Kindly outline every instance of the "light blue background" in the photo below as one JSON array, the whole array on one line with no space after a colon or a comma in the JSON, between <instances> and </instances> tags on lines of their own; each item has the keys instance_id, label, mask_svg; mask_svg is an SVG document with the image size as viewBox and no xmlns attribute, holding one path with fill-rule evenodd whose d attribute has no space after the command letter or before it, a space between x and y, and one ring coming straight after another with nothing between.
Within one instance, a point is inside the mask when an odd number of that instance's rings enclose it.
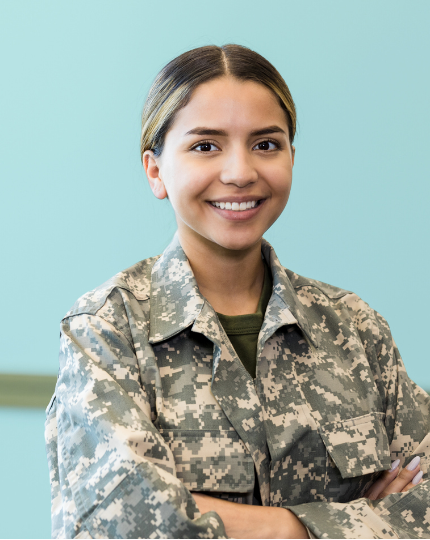
<instances>
[{"instance_id":1,"label":"light blue background","mask_svg":"<svg viewBox=\"0 0 430 540\"><path fill-rule=\"evenodd\" d=\"M140 115L148 87L161 67L173 57L195 46L233 42L249 46L268 58L285 77L297 105L299 124L292 196L284 214L265 237L274 245L283 264L294 271L356 292L387 318L412 379L430 390L427 349L429 288L426 283L428 269L430 108L429 103L430 2L390 0L322 1L255 0L179 1L43 1L3 0L0 6L0 44L1 66L0 134L2 292L0 372L55 374L57 370L59 321L77 297L141 259L160 253L175 232L174 218L168 202L155 200L147 186L139 155ZM43 412L2 409L0 415L2 429L0 509L9 519L0 519L0 537L49 536L49 485L41 435Z\"/></svg>"}]
</instances>

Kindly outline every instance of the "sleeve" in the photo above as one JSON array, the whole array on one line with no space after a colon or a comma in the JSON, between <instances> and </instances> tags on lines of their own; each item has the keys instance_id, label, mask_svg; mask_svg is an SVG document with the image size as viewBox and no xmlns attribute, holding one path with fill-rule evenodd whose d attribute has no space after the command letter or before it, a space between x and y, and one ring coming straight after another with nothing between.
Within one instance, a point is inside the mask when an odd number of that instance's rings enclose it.
<instances>
[{"instance_id":1,"label":"sleeve","mask_svg":"<svg viewBox=\"0 0 430 540\"><path fill-rule=\"evenodd\" d=\"M151 421L150 403L141 384L138 363L133 347L123 333L98 315L79 314L63 319L61 326L60 371L56 389L55 415L57 436L56 443L56 465L50 469L57 471L52 476L56 489L55 506L55 519L62 519L61 527L58 523L54 528L67 538L225 538L226 534L221 519L214 511L201 516L191 494L175 475L175 463L170 449ZM51 413L47 431L53 434ZM49 444L52 459L53 445Z\"/></svg>"},{"instance_id":2,"label":"sleeve","mask_svg":"<svg viewBox=\"0 0 430 540\"><path fill-rule=\"evenodd\" d=\"M382 316L368 307L363 301L358 299L358 305L353 306L356 317L355 323L366 351L386 411L385 426L390 444L391 460L400 459L402 468L406 465L418 454L421 458L421 468L424 474L422 483L404 493L396 493L374 502L364 498L345 503L315 502L286 508L293 512L307 528L311 537L320 538L430 538L430 487L428 479L428 472L430 461L430 397L408 377L398 350L392 337L388 324Z\"/></svg>"}]
</instances>

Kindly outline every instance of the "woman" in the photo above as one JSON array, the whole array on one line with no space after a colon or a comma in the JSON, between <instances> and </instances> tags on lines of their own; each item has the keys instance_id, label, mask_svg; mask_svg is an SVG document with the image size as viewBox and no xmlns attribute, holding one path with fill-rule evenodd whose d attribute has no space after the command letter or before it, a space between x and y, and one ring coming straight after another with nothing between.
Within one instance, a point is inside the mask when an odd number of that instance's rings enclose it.
<instances>
[{"instance_id":1,"label":"woman","mask_svg":"<svg viewBox=\"0 0 430 540\"><path fill-rule=\"evenodd\" d=\"M60 370L55 395L47 409L46 438L51 471L53 536L82 537L234 537L238 538L375 537L426 537L430 536L429 487L422 479L429 459L429 397L409 380L385 320L354 294L295 274L281 266L272 247L261 237L280 215L289 198L294 160L295 107L287 86L275 68L257 53L236 45L204 47L187 52L169 63L156 78L143 111L141 148L142 160L153 194L160 199L169 198L175 212L179 231L162 256L141 261L79 299L61 322Z\"/></svg>"}]
</instances>

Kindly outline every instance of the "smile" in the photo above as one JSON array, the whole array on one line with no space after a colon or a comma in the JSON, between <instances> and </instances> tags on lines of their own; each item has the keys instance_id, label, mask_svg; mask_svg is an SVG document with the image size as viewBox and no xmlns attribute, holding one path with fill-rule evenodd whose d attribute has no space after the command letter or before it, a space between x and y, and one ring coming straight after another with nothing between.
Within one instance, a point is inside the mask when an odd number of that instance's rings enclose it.
<instances>
[{"instance_id":1,"label":"smile","mask_svg":"<svg viewBox=\"0 0 430 540\"><path fill-rule=\"evenodd\" d=\"M229 210L237 212L248 210L257 206L261 202L257 200L252 201L242 202L239 203L237 202L223 202L211 201L210 204L214 206L223 210Z\"/></svg>"}]
</instances>

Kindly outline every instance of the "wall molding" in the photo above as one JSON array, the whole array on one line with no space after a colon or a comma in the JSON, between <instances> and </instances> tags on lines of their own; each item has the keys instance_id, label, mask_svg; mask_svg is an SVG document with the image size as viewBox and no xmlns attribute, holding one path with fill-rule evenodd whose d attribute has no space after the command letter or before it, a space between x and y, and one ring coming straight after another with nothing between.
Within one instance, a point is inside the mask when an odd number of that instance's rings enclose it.
<instances>
[{"instance_id":1,"label":"wall molding","mask_svg":"<svg viewBox=\"0 0 430 540\"><path fill-rule=\"evenodd\" d=\"M54 392L57 379L57 376L47 375L13 374L0 373L0 406L11 407L46 408Z\"/></svg>"},{"instance_id":2,"label":"wall molding","mask_svg":"<svg viewBox=\"0 0 430 540\"><path fill-rule=\"evenodd\" d=\"M15 374L0 373L0 406L13 407L42 408L46 408L54 392L57 376L45 375Z\"/></svg>"}]
</instances>

